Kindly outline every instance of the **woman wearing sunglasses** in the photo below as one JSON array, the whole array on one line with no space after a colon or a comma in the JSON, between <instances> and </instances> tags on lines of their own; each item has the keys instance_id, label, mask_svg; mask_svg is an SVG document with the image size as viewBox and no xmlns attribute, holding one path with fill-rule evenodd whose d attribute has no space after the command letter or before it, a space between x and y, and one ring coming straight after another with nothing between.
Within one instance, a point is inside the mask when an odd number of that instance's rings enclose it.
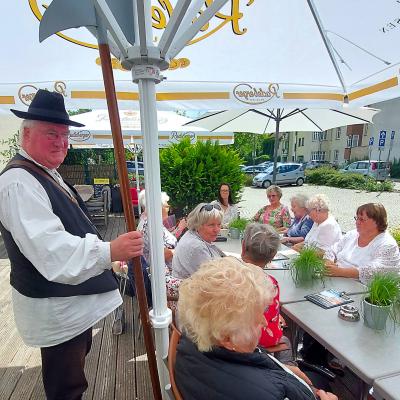
<instances>
[{"instance_id":1,"label":"woman wearing sunglasses","mask_svg":"<svg viewBox=\"0 0 400 400\"><path fill-rule=\"evenodd\" d=\"M175 250L172 262L172 275L177 278L184 279L190 277L199 267L204 262L223 257L224 253L213 243L216 239L220 231L223 218L223 213L219 204L200 203L187 217L187 226L188 230L181 238Z\"/></svg>"}]
</instances>

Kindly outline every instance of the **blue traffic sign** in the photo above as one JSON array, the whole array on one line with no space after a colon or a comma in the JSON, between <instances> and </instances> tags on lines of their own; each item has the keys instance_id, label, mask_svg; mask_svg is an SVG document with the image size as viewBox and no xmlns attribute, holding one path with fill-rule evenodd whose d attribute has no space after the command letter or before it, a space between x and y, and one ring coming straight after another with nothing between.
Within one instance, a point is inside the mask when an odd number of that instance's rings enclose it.
<instances>
[{"instance_id":1,"label":"blue traffic sign","mask_svg":"<svg viewBox=\"0 0 400 400\"><path fill-rule=\"evenodd\" d=\"M395 131L393 131L395 130L391 131L391 138L390 136L391 140L394 140L395 135Z\"/></svg>"},{"instance_id":2,"label":"blue traffic sign","mask_svg":"<svg viewBox=\"0 0 400 400\"><path fill-rule=\"evenodd\" d=\"M386 132L388 131L384 130L381 130L379 135L379 139L386 139Z\"/></svg>"},{"instance_id":3,"label":"blue traffic sign","mask_svg":"<svg viewBox=\"0 0 400 400\"><path fill-rule=\"evenodd\" d=\"M380 138L378 142L378 147L384 147L385 145L385 138Z\"/></svg>"},{"instance_id":4,"label":"blue traffic sign","mask_svg":"<svg viewBox=\"0 0 400 400\"><path fill-rule=\"evenodd\" d=\"M369 146L373 146L374 142L374 137L370 137L369 142L368 146L369 144Z\"/></svg>"}]
</instances>

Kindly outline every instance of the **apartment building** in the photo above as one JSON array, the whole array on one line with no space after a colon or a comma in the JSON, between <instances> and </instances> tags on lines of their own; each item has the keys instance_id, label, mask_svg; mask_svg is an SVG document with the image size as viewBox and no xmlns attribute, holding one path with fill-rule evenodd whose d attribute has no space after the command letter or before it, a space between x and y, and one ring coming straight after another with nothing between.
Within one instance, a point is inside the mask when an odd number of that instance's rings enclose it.
<instances>
[{"instance_id":1,"label":"apartment building","mask_svg":"<svg viewBox=\"0 0 400 400\"><path fill-rule=\"evenodd\" d=\"M372 124L358 124L356 125L344 126L327 130L322 132L287 132L281 134L280 147L278 153L283 161L291 161L306 162L312 160L320 160L327 161L337 166L341 166L353 160L367 159L369 155L369 139L376 129L372 130ZM377 157L372 150L372 158ZM393 159L395 152L392 152ZM396 153L400 155L400 150Z\"/></svg>"}]
</instances>

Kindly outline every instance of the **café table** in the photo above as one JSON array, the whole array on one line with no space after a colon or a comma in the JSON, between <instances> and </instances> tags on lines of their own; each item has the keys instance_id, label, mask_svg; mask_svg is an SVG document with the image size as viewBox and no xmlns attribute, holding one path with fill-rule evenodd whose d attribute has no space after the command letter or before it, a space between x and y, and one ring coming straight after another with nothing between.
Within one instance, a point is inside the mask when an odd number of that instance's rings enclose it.
<instances>
[{"instance_id":1,"label":"caf\u00e9 table","mask_svg":"<svg viewBox=\"0 0 400 400\"><path fill-rule=\"evenodd\" d=\"M385 330L377 331L365 326L363 322L363 316L358 322L351 322L343 320L338 317L338 307L324 309L308 301L294 303L282 305L282 312L294 323L308 333L357 375L363 383L360 393L360 398L365 400L369 388L377 379L400 373L400 330L394 328L393 322L389 319ZM358 294L350 296L354 301L353 305L359 308L364 295Z\"/></svg>"},{"instance_id":2,"label":"caf\u00e9 table","mask_svg":"<svg viewBox=\"0 0 400 400\"><path fill-rule=\"evenodd\" d=\"M298 253L285 245L281 244L277 255L272 262L265 268L270 269L287 269L287 266L285 264L289 259L297 255ZM215 242L214 244L222 250L225 254L239 258L241 257L242 244L240 239L232 239L228 238L227 241L221 242Z\"/></svg>"},{"instance_id":3,"label":"caf\u00e9 table","mask_svg":"<svg viewBox=\"0 0 400 400\"><path fill-rule=\"evenodd\" d=\"M376 400L398 400L400 397L400 373L375 380L373 386L373 395Z\"/></svg>"},{"instance_id":4,"label":"caf\u00e9 table","mask_svg":"<svg viewBox=\"0 0 400 400\"><path fill-rule=\"evenodd\" d=\"M266 270L265 272L273 276L278 281L280 288L280 300L281 304L289 304L307 300L303 297L309 294L316 293L326 289L333 289L340 292L344 292L349 295L354 294L361 294L366 292L366 286L361 283L357 280L353 279L338 277L326 277L323 281L317 280L311 285L304 287L296 287L295 283L294 283L289 270Z\"/></svg>"}]
</instances>

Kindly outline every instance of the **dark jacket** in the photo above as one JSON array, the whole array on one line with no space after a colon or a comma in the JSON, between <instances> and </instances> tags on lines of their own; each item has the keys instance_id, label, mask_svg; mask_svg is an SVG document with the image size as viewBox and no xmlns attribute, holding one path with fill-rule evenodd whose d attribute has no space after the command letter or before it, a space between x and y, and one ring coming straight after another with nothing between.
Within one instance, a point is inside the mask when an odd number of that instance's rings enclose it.
<instances>
[{"instance_id":1,"label":"dark jacket","mask_svg":"<svg viewBox=\"0 0 400 400\"><path fill-rule=\"evenodd\" d=\"M285 371L267 355L259 352L257 348L254 353L238 353L222 348L216 348L212 351L203 353L198 351L196 346L186 337L182 336L177 348L175 372L175 380L184 400L283 400L287 398L291 400L311 400L316 399L310 390L295 377Z\"/></svg>"}]
</instances>

